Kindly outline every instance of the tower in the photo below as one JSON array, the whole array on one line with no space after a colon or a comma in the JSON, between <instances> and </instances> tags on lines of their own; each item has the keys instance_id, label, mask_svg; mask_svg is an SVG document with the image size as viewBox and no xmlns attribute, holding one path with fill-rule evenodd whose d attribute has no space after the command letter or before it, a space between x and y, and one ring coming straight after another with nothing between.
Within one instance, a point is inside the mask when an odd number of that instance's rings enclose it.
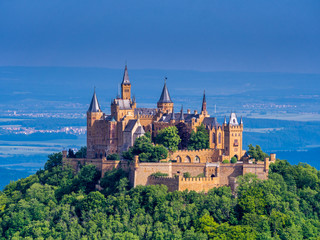
<instances>
[{"instance_id":1,"label":"tower","mask_svg":"<svg viewBox=\"0 0 320 240\"><path fill-rule=\"evenodd\" d=\"M225 155L230 157L231 158L235 156L239 161L243 155L242 150L242 142L243 124L242 117L239 125L236 114L233 111L230 116L229 122L228 124L224 123L224 145Z\"/></svg>"},{"instance_id":2,"label":"tower","mask_svg":"<svg viewBox=\"0 0 320 240\"><path fill-rule=\"evenodd\" d=\"M94 149L95 144L96 146L96 140L97 138L96 134L98 130L97 131L97 126L96 121L100 120L102 118L103 114L103 113L100 108L96 94L94 89L94 92L89 108L87 112L87 158L92 158L96 157L97 152L96 150L98 149Z\"/></svg>"},{"instance_id":3,"label":"tower","mask_svg":"<svg viewBox=\"0 0 320 240\"><path fill-rule=\"evenodd\" d=\"M124 99L130 100L131 98L131 83L130 83L128 74L127 65L125 65L124 75L123 76L123 80L121 84L121 98Z\"/></svg>"},{"instance_id":4,"label":"tower","mask_svg":"<svg viewBox=\"0 0 320 240\"><path fill-rule=\"evenodd\" d=\"M173 109L173 103L170 96L166 83L166 79L168 78L165 78L165 81L163 89L159 100L157 104L158 109L164 113L171 113Z\"/></svg>"},{"instance_id":5,"label":"tower","mask_svg":"<svg viewBox=\"0 0 320 240\"><path fill-rule=\"evenodd\" d=\"M203 94L202 106L201 110L201 114L206 116L207 114L207 105L206 101L205 90Z\"/></svg>"}]
</instances>

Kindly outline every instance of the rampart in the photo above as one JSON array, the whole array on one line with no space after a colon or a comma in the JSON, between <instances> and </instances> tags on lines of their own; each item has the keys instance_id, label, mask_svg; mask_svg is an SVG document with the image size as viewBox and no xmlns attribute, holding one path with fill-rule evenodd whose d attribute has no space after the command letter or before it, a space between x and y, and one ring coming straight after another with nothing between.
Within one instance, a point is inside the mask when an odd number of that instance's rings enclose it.
<instances>
[{"instance_id":1,"label":"rampart","mask_svg":"<svg viewBox=\"0 0 320 240\"><path fill-rule=\"evenodd\" d=\"M168 158L168 159L175 160L178 162L191 163L195 163L216 162L221 161L222 150L214 149L204 149L202 150L181 150L175 151L173 154L172 152Z\"/></svg>"}]
</instances>

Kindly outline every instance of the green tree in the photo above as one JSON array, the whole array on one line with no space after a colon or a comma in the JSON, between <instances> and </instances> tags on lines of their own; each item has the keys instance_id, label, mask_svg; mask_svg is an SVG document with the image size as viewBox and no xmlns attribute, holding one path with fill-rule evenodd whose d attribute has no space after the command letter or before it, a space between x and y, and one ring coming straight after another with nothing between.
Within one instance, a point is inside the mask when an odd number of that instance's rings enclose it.
<instances>
[{"instance_id":1,"label":"green tree","mask_svg":"<svg viewBox=\"0 0 320 240\"><path fill-rule=\"evenodd\" d=\"M113 153L115 154L111 154L107 156L107 160L120 160L120 158L119 154Z\"/></svg>"},{"instance_id":2,"label":"green tree","mask_svg":"<svg viewBox=\"0 0 320 240\"><path fill-rule=\"evenodd\" d=\"M175 151L178 150L178 146L181 141L180 137L178 134L178 129L174 126L170 126L160 130L157 135L155 139L155 142L159 144L161 144L167 148L171 151Z\"/></svg>"},{"instance_id":3,"label":"green tree","mask_svg":"<svg viewBox=\"0 0 320 240\"><path fill-rule=\"evenodd\" d=\"M209 135L204 125L202 123L201 125L197 127L197 131L196 132L192 131L191 134L188 145L188 149L191 150L209 149Z\"/></svg>"},{"instance_id":4,"label":"green tree","mask_svg":"<svg viewBox=\"0 0 320 240\"><path fill-rule=\"evenodd\" d=\"M86 158L87 152L87 147L85 146L83 147L82 147L76 152L75 157L78 158Z\"/></svg>"},{"instance_id":5,"label":"green tree","mask_svg":"<svg viewBox=\"0 0 320 240\"><path fill-rule=\"evenodd\" d=\"M45 164L44 169L47 170L51 171L54 167L59 166L63 165L62 164L62 153L58 152L60 153L55 153L48 155L48 159L46 163Z\"/></svg>"},{"instance_id":6,"label":"green tree","mask_svg":"<svg viewBox=\"0 0 320 240\"><path fill-rule=\"evenodd\" d=\"M247 147L249 147L248 153L251 159L252 158L253 158L257 160L264 161L266 157L267 158L269 157L268 154L264 153L259 145L255 145L257 146L255 147L251 144Z\"/></svg>"},{"instance_id":7,"label":"green tree","mask_svg":"<svg viewBox=\"0 0 320 240\"><path fill-rule=\"evenodd\" d=\"M176 125L176 126L178 130L178 134L181 140L181 141L178 146L178 148L182 150L183 149L187 149L190 137L190 130L186 124L187 123L181 122Z\"/></svg>"}]
</instances>

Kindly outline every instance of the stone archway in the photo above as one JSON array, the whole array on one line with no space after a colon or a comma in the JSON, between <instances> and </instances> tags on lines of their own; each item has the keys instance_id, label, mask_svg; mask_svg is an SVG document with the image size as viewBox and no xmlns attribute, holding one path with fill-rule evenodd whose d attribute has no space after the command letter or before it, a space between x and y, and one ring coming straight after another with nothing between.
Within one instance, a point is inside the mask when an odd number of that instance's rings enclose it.
<instances>
[{"instance_id":1,"label":"stone archway","mask_svg":"<svg viewBox=\"0 0 320 240\"><path fill-rule=\"evenodd\" d=\"M188 156L186 156L184 162L189 163L191 163L191 158Z\"/></svg>"},{"instance_id":2,"label":"stone archway","mask_svg":"<svg viewBox=\"0 0 320 240\"><path fill-rule=\"evenodd\" d=\"M177 163L178 162L181 162L181 157L178 155L176 158Z\"/></svg>"},{"instance_id":3,"label":"stone archway","mask_svg":"<svg viewBox=\"0 0 320 240\"><path fill-rule=\"evenodd\" d=\"M200 163L200 157L199 156L195 156L194 161L194 163Z\"/></svg>"}]
</instances>

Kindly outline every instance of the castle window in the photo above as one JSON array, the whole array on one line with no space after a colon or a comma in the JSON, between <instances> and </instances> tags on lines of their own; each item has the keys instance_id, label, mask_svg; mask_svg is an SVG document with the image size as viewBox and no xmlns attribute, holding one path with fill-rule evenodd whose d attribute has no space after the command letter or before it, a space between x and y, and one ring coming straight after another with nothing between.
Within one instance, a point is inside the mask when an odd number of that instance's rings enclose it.
<instances>
[{"instance_id":1,"label":"castle window","mask_svg":"<svg viewBox=\"0 0 320 240\"><path fill-rule=\"evenodd\" d=\"M95 154L95 158L98 158L98 154L96 152Z\"/></svg>"},{"instance_id":2,"label":"castle window","mask_svg":"<svg viewBox=\"0 0 320 240\"><path fill-rule=\"evenodd\" d=\"M212 143L215 143L215 133L213 133L212 136Z\"/></svg>"},{"instance_id":3,"label":"castle window","mask_svg":"<svg viewBox=\"0 0 320 240\"><path fill-rule=\"evenodd\" d=\"M239 145L238 140L239 139L235 139L234 142L234 146L238 146Z\"/></svg>"},{"instance_id":4,"label":"castle window","mask_svg":"<svg viewBox=\"0 0 320 240\"><path fill-rule=\"evenodd\" d=\"M221 133L219 133L218 138L218 143L221 144Z\"/></svg>"},{"instance_id":5,"label":"castle window","mask_svg":"<svg viewBox=\"0 0 320 240\"><path fill-rule=\"evenodd\" d=\"M200 159L197 155L194 160L195 163L199 163L200 161Z\"/></svg>"},{"instance_id":6,"label":"castle window","mask_svg":"<svg viewBox=\"0 0 320 240\"><path fill-rule=\"evenodd\" d=\"M177 162L181 162L181 157L179 156L176 157Z\"/></svg>"},{"instance_id":7,"label":"castle window","mask_svg":"<svg viewBox=\"0 0 320 240\"><path fill-rule=\"evenodd\" d=\"M187 157L186 155L185 160L184 162L189 163L191 163L191 159L188 155Z\"/></svg>"}]
</instances>

